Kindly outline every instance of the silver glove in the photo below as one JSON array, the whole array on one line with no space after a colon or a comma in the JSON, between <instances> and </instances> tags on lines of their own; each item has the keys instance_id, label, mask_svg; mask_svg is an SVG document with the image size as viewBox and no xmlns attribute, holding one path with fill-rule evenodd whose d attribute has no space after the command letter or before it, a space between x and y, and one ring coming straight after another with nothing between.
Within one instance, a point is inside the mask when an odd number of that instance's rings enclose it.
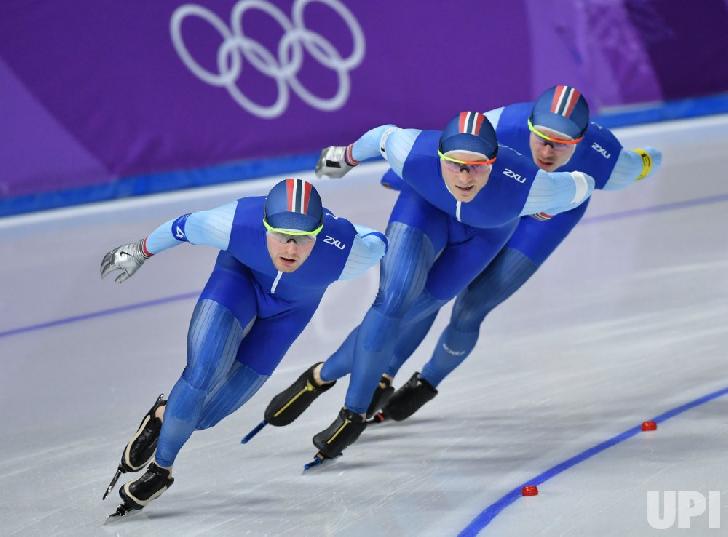
<instances>
[{"instance_id":1,"label":"silver glove","mask_svg":"<svg viewBox=\"0 0 728 537\"><path fill-rule=\"evenodd\" d=\"M353 168L357 164L348 164L346 156L347 146L330 146L323 149L315 168L315 173L317 177L322 177L339 178L344 176L347 172Z\"/></svg>"},{"instance_id":2,"label":"silver glove","mask_svg":"<svg viewBox=\"0 0 728 537\"><path fill-rule=\"evenodd\" d=\"M114 280L118 283L122 283L132 276L150 256L145 254L143 248L143 243L144 239L136 242L122 245L106 253L101 263L101 277L104 278L115 271L120 271Z\"/></svg>"}]
</instances>

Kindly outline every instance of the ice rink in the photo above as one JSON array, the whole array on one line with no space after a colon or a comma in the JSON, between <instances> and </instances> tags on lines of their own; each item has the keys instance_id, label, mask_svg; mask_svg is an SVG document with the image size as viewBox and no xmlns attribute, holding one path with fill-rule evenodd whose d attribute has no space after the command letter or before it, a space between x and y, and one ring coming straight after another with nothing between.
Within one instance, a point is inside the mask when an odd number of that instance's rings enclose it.
<instances>
[{"instance_id":1,"label":"ice rink","mask_svg":"<svg viewBox=\"0 0 728 537\"><path fill-rule=\"evenodd\" d=\"M285 428L268 427L244 447L239 438L260 420L269 399L312 363L327 357L362 316L374 296L378 274L332 286L313 320L267 384L245 407L212 430L195 433L176 461L174 486L144 511L127 519L103 524L120 501L116 491L103 503L100 498L118 463L124 444L158 394L168 392L184 366L187 325L196 297L208 277L216 251L185 245L155 257L122 287L99 277L99 262L108 249L142 237L169 218L243 196L265 194L273 179L4 219L0 221L0 361L0 536L14 536L419 536L576 536L721 535L727 530L710 529L708 513L692 518L690 529L652 530L647 519L647 490L722 491L722 528L728 528L728 396L728 306L728 184L724 165L728 154L728 115L616 131L626 147L656 146L665 154L659 175L623 192L596 192L584 221L522 290L486 319L475 353L440 386L440 394L409 421L370 427L336 464L307 476L300 471L314 453L311 437L330 423L343 402L346 380L322 396L300 420ZM363 165L340 181L316 181L326 206L355 222L383 229L395 195L377 185L384 164ZM399 385L424 363L449 314L449 306L394 383ZM658 431L645 433L634 430L642 421L660 416ZM520 487L527 482L540 485L538 497L520 497Z\"/></svg>"}]
</instances>

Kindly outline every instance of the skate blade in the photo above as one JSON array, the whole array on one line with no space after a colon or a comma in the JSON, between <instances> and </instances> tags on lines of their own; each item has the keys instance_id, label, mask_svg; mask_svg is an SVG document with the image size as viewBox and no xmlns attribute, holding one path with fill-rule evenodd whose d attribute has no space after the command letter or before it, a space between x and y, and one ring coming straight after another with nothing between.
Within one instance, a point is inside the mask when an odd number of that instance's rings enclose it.
<instances>
[{"instance_id":1,"label":"skate blade","mask_svg":"<svg viewBox=\"0 0 728 537\"><path fill-rule=\"evenodd\" d=\"M385 392L381 397L375 410L373 414L367 413L366 417L368 421L373 419L378 414L383 416L383 411L386 406L396 390L392 389Z\"/></svg>"},{"instance_id":2,"label":"skate blade","mask_svg":"<svg viewBox=\"0 0 728 537\"><path fill-rule=\"evenodd\" d=\"M388 420L382 411L380 411L377 413L371 418L366 421L367 426L372 425L379 424L384 422Z\"/></svg>"},{"instance_id":3,"label":"skate blade","mask_svg":"<svg viewBox=\"0 0 728 537\"><path fill-rule=\"evenodd\" d=\"M304 465L304 468L302 474L307 474L314 473L326 467L333 465L340 457L340 456L333 458L326 457L319 452L314 457L312 461Z\"/></svg>"},{"instance_id":4,"label":"skate blade","mask_svg":"<svg viewBox=\"0 0 728 537\"><path fill-rule=\"evenodd\" d=\"M267 425L267 421L263 420L255 427L241 439L241 444L246 444L256 435Z\"/></svg>"},{"instance_id":5,"label":"skate blade","mask_svg":"<svg viewBox=\"0 0 728 537\"><path fill-rule=\"evenodd\" d=\"M120 465L117 469L115 474L102 497L102 500L105 500L111 491L112 491L121 475L123 471Z\"/></svg>"},{"instance_id":6,"label":"skate blade","mask_svg":"<svg viewBox=\"0 0 728 537\"><path fill-rule=\"evenodd\" d=\"M125 504L123 502L116 510L116 511L108 516L105 523L113 522L122 518L129 518L133 514L141 512L141 509L133 509Z\"/></svg>"}]
</instances>

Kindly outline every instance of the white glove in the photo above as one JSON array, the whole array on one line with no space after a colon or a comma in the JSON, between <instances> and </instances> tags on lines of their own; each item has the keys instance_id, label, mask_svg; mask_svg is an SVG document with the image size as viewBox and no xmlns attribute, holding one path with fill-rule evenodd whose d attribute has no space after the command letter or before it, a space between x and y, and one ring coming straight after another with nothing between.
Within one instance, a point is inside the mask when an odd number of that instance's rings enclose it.
<instances>
[{"instance_id":1,"label":"white glove","mask_svg":"<svg viewBox=\"0 0 728 537\"><path fill-rule=\"evenodd\" d=\"M323 149L315 168L315 173L317 177L341 178L349 171L359 163L349 154L347 159L347 155L350 146L330 146Z\"/></svg>"},{"instance_id":2,"label":"white glove","mask_svg":"<svg viewBox=\"0 0 728 537\"><path fill-rule=\"evenodd\" d=\"M144 242L145 238L136 242L122 245L106 253L101 263L101 277L103 278L115 271L120 271L114 280L118 283L122 283L133 275L152 254L145 253Z\"/></svg>"}]
</instances>

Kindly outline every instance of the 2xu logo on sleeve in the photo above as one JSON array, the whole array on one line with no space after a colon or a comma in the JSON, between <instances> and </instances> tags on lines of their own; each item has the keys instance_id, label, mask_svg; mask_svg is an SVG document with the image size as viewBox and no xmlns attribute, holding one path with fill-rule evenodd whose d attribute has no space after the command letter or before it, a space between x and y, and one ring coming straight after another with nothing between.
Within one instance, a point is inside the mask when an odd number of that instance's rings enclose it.
<instances>
[{"instance_id":1,"label":"2xu logo on sleeve","mask_svg":"<svg viewBox=\"0 0 728 537\"><path fill-rule=\"evenodd\" d=\"M364 34L357 20L348 8L338 0L294 0L290 19L276 6L265 0L240 0L232 9L229 28L213 11L199 5L185 4L175 10L169 23L173 45L180 59L193 74L205 83L226 89L230 95L243 109L260 118L273 119L283 114L289 103L289 87L308 105L318 110L329 111L341 108L348 98L350 91L349 72L358 66L364 57L365 47ZM217 52L217 72L208 71L193 58L182 36L182 22L190 16L198 17L211 25L223 38ZM314 2L322 3L338 14L351 34L353 41L353 51L345 59L333 44L320 34L305 27L304 10L307 5ZM302 85L296 77L304 61L304 49L314 60L337 74L338 86L336 94L330 98L319 97ZM276 81L277 95L273 104L267 106L254 102L242 92L237 83L244 61L261 73ZM272 52L259 42L246 35L243 28L243 16L246 12L255 9L267 14L284 30L276 51Z\"/></svg>"}]
</instances>

